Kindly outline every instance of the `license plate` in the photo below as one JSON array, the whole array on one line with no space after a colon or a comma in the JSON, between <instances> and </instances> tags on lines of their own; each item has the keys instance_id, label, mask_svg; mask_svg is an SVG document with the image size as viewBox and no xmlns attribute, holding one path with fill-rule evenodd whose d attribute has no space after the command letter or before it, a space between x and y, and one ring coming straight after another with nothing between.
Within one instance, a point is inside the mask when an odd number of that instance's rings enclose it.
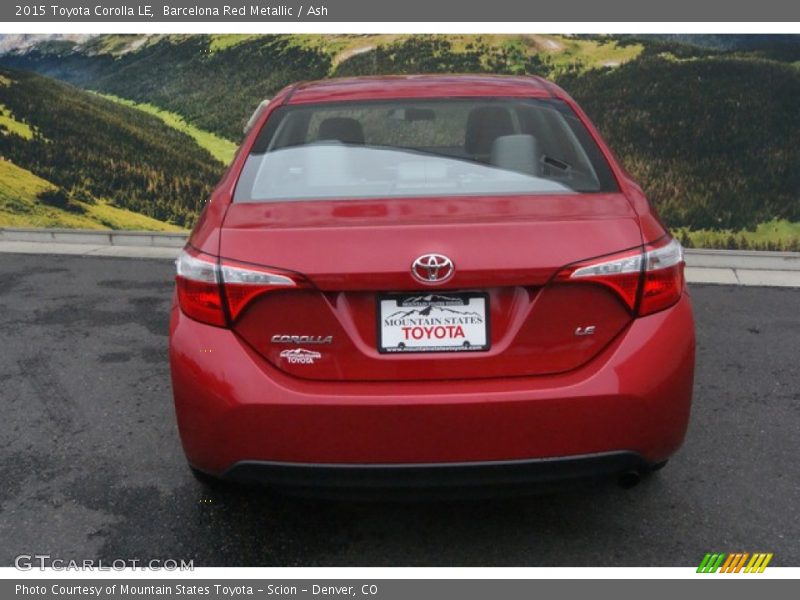
<instances>
[{"instance_id":1,"label":"license plate","mask_svg":"<svg viewBox=\"0 0 800 600\"><path fill-rule=\"evenodd\" d=\"M451 294L436 294L390 295L380 296L378 300L378 350L384 353L484 351L489 349L488 298L486 294L472 293L461 293Z\"/></svg>"}]
</instances>

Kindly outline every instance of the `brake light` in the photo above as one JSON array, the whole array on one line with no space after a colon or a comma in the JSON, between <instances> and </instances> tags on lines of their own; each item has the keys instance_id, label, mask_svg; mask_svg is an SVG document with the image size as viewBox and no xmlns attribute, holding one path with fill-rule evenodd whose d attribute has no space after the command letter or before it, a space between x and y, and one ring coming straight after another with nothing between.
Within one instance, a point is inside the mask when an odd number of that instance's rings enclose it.
<instances>
[{"instance_id":1,"label":"brake light","mask_svg":"<svg viewBox=\"0 0 800 600\"><path fill-rule=\"evenodd\" d=\"M246 266L223 259L221 266L221 273L226 299L231 321L235 321L247 304L256 297L264 293L281 289L299 287L299 283L288 274L284 274L250 265Z\"/></svg>"},{"instance_id":2,"label":"brake light","mask_svg":"<svg viewBox=\"0 0 800 600\"><path fill-rule=\"evenodd\" d=\"M191 318L204 323L220 327L224 327L236 320L248 303L261 294L271 291L302 286L300 282L290 274L225 260L220 263L218 258L202 253L190 248L185 248L176 261L177 269L176 279L179 305L182 311Z\"/></svg>"},{"instance_id":3,"label":"brake light","mask_svg":"<svg viewBox=\"0 0 800 600\"><path fill-rule=\"evenodd\" d=\"M181 252L176 262L177 270L176 284L179 304L182 311L191 318L208 324L223 327L227 324L222 302L220 290L219 270L215 258L187 248Z\"/></svg>"},{"instance_id":4,"label":"brake light","mask_svg":"<svg viewBox=\"0 0 800 600\"><path fill-rule=\"evenodd\" d=\"M649 246L645 256L646 260L642 292L638 311L640 316L651 314L667 308L678 301L683 291L684 285L684 272L685 262L681 245L675 239L668 239L667 243L657 246Z\"/></svg>"},{"instance_id":5,"label":"brake light","mask_svg":"<svg viewBox=\"0 0 800 600\"><path fill-rule=\"evenodd\" d=\"M684 285L684 268L683 249L677 241L667 236L658 242L646 245L643 249L629 251L610 257L573 264L558 273L555 281L568 282L590 282L605 286L613 290L631 311L639 316L644 316L667 308L677 302L682 293Z\"/></svg>"}]
</instances>

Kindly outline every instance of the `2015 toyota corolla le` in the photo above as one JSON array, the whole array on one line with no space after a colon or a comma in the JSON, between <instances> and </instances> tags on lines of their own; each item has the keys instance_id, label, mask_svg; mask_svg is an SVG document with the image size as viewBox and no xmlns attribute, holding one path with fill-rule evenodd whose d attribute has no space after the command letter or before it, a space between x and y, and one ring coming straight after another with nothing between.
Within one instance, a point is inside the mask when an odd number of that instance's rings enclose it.
<instances>
[{"instance_id":1,"label":"2015 toyota corolla le","mask_svg":"<svg viewBox=\"0 0 800 600\"><path fill-rule=\"evenodd\" d=\"M340 79L288 86L257 111L238 154L211 197L177 263L177 282L170 329L170 360L178 424L187 459L197 476L305 488L499 486L644 472L662 465L682 443L690 414L694 364L694 326L681 249L649 205L641 189L619 165L581 109L562 89L540 78L469 75Z\"/></svg>"}]
</instances>

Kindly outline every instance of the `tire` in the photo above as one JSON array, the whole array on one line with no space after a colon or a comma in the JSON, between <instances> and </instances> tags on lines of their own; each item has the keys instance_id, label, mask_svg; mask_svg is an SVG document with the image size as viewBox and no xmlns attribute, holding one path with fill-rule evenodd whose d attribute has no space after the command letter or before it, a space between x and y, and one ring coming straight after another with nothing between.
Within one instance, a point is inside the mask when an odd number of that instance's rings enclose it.
<instances>
[{"instance_id":1,"label":"tire","mask_svg":"<svg viewBox=\"0 0 800 600\"><path fill-rule=\"evenodd\" d=\"M650 472L655 472L659 471L664 468L667 464L669 460L664 460L664 461L657 463L654 464L650 466Z\"/></svg>"},{"instance_id":2,"label":"tire","mask_svg":"<svg viewBox=\"0 0 800 600\"><path fill-rule=\"evenodd\" d=\"M209 490L225 490L230 488L229 484L223 480L207 473L190 466L190 471L196 480L203 485L203 487Z\"/></svg>"}]
</instances>

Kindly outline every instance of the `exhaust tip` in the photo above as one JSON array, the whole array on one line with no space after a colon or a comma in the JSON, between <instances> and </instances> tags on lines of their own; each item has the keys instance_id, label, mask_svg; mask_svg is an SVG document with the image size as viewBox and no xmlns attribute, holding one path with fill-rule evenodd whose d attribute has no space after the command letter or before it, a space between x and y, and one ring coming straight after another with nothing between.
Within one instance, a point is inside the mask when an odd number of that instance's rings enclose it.
<instances>
[{"instance_id":1,"label":"exhaust tip","mask_svg":"<svg viewBox=\"0 0 800 600\"><path fill-rule=\"evenodd\" d=\"M640 483L642 477L640 472L637 470L630 470L632 471L627 471L621 474L618 479L618 484L621 488L626 489L630 489L634 487Z\"/></svg>"}]
</instances>

